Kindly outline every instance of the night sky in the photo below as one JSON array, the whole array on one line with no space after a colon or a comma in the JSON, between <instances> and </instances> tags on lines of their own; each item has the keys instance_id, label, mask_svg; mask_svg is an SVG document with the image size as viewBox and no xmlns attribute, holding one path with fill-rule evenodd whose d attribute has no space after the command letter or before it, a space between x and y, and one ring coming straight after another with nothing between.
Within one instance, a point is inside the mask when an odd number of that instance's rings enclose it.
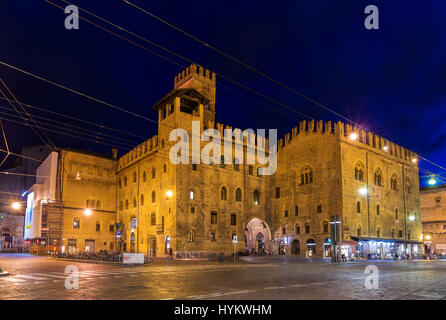
<instances>
[{"instance_id":1,"label":"night sky","mask_svg":"<svg viewBox=\"0 0 446 320\"><path fill-rule=\"evenodd\" d=\"M367 1L299 1L150 1L132 0L138 5L338 112L390 140L404 146L445 167L446 143L445 109L446 39L446 1ZM173 79L181 68L82 21L79 30L66 30L64 26L65 12L41 0L1 0L0 5L0 60L147 117L158 119L151 105L173 88ZM217 72L225 75L316 119L338 121L338 117L259 76L119 0L71 0L74 4L111 21ZM114 110L0 65L0 75L21 102L136 134L139 138L99 128L99 132L130 140L125 146L119 145L120 155L156 132L156 125L148 121ZM281 136L305 118L297 114L218 78L216 109L219 122L242 128L278 128ZM17 153L24 146L42 143L30 129L15 123L6 123L6 132L12 151ZM111 146L78 139L78 132L71 132L72 137L49 132L49 136L59 146L85 149L100 152L110 152ZM380 30L366 30L364 26L364 8L371 3L379 7ZM96 127L34 109L27 109L33 115L68 123L98 131ZM131 39L185 67L188 63L139 40ZM0 112L15 113L4 100L0 100ZM440 169L421 161L420 166L440 174ZM81 13L85 17L106 26L96 19ZM57 5L66 6L61 0L53 0ZM267 104L267 108L251 99ZM234 93L229 87L246 96ZM1 114L3 118L15 118Z\"/></svg>"}]
</instances>

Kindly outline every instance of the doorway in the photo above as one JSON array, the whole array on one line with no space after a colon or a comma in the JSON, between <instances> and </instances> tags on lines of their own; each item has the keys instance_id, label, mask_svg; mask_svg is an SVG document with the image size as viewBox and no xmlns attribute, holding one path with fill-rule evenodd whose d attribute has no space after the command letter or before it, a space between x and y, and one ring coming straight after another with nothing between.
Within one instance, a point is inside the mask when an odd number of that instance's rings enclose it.
<instances>
[{"instance_id":1,"label":"doorway","mask_svg":"<svg viewBox=\"0 0 446 320\"><path fill-rule=\"evenodd\" d=\"M300 241L296 239L292 241L291 247L291 251L292 255L294 255L299 256L300 254Z\"/></svg>"}]
</instances>

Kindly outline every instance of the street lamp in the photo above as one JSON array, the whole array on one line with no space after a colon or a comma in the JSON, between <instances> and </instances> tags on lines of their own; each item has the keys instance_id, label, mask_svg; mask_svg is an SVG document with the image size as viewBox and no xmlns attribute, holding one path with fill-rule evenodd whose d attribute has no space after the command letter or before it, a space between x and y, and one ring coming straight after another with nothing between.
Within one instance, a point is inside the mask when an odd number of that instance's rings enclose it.
<instances>
[{"instance_id":1,"label":"street lamp","mask_svg":"<svg viewBox=\"0 0 446 320\"><path fill-rule=\"evenodd\" d=\"M17 210L19 210L21 208L21 204L18 202L13 202L12 205L12 209Z\"/></svg>"},{"instance_id":2,"label":"street lamp","mask_svg":"<svg viewBox=\"0 0 446 320\"><path fill-rule=\"evenodd\" d=\"M383 149L386 153L388 150L388 146L384 146Z\"/></svg>"},{"instance_id":3,"label":"street lamp","mask_svg":"<svg viewBox=\"0 0 446 320\"><path fill-rule=\"evenodd\" d=\"M359 194L363 196L366 196L368 193L368 191L366 187L361 187L359 190Z\"/></svg>"},{"instance_id":4,"label":"street lamp","mask_svg":"<svg viewBox=\"0 0 446 320\"><path fill-rule=\"evenodd\" d=\"M429 185L433 185L437 183L437 182L434 175L431 175L430 180L429 178L428 183Z\"/></svg>"},{"instance_id":5,"label":"street lamp","mask_svg":"<svg viewBox=\"0 0 446 320\"><path fill-rule=\"evenodd\" d=\"M87 216L90 216L92 214L92 210L87 208L87 209L84 210L84 214Z\"/></svg>"},{"instance_id":6,"label":"street lamp","mask_svg":"<svg viewBox=\"0 0 446 320\"><path fill-rule=\"evenodd\" d=\"M167 198L171 198L173 196L173 192L170 190L169 189L166 193Z\"/></svg>"},{"instance_id":7,"label":"street lamp","mask_svg":"<svg viewBox=\"0 0 446 320\"><path fill-rule=\"evenodd\" d=\"M354 132L349 135L350 140L354 141L358 138L358 134Z\"/></svg>"},{"instance_id":8,"label":"street lamp","mask_svg":"<svg viewBox=\"0 0 446 320\"><path fill-rule=\"evenodd\" d=\"M430 235L426 235L425 238L425 239L429 241L431 238L431 236Z\"/></svg>"}]
</instances>

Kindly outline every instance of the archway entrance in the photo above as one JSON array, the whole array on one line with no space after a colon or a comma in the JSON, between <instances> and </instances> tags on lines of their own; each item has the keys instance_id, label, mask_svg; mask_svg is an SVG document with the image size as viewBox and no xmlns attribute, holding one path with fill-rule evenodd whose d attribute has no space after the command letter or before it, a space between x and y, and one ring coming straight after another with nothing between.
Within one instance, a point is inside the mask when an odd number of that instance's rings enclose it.
<instances>
[{"instance_id":1,"label":"archway entrance","mask_svg":"<svg viewBox=\"0 0 446 320\"><path fill-rule=\"evenodd\" d=\"M4 237L4 241L3 246L4 248L8 248L12 247L12 240L11 233L9 228L4 228L1 233L1 236Z\"/></svg>"},{"instance_id":2,"label":"archway entrance","mask_svg":"<svg viewBox=\"0 0 446 320\"><path fill-rule=\"evenodd\" d=\"M312 239L308 239L306 245L307 245L306 252L307 256L310 257L314 256L316 253L316 244L314 240Z\"/></svg>"},{"instance_id":3,"label":"archway entrance","mask_svg":"<svg viewBox=\"0 0 446 320\"><path fill-rule=\"evenodd\" d=\"M262 252L263 252L265 247L264 240L264 235L260 232L259 232L256 237L257 248L257 252L261 253Z\"/></svg>"},{"instance_id":4,"label":"archway entrance","mask_svg":"<svg viewBox=\"0 0 446 320\"><path fill-rule=\"evenodd\" d=\"M166 255L170 255L172 254L170 244L170 237L168 234L165 239L165 253Z\"/></svg>"},{"instance_id":5,"label":"archway entrance","mask_svg":"<svg viewBox=\"0 0 446 320\"><path fill-rule=\"evenodd\" d=\"M291 251L292 255L296 255L296 256L300 255L300 241L296 239L292 241L291 247Z\"/></svg>"},{"instance_id":6,"label":"archway entrance","mask_svg":"<svg viewBox=\"0 0 446 320\"><path fill-rule=\"evenodd\" d=\"M266 222L258 218L254 218L250 220L246 226L244 234L245 245L245 249L251 254L261 253L266 252L272 252L272 248L271 235L269 227Z\"/></svg>"},{"instance_id":7,"label":"archway entrance","mask_svg":"<svg viewBox=\"0 0 446 320\"><path fill-rule=\"evenodd\" d=\"M286 254L285 250L287 249L285 249L286 245L285 247L285 242L282 240L280 240L278 246L279 251L279 255L284 255Z\"/></svg>"},{"instance_id":8,"label":"archway entrance","mask_svg":"<svg viewBox=\"0 0 446 320\"><path fill-rule=\"evenodd\" d=\"M332 255L331 244L331 240L330 238L326 238L324 241L323 245L323 249L324 257L331 257Z\"/></svg>"}]
</instances>

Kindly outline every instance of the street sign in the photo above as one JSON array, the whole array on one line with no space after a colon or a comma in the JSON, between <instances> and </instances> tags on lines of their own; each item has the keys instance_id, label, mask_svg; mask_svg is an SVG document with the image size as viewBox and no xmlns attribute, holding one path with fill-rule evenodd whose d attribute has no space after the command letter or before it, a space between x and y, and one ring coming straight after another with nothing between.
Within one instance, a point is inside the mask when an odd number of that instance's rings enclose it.
<instances>
[{"instance_id":1,"label":"street sign","mask_svg":"<svg viewBox=\"0 0 446 320\"><path fill-rule=\"evenodd\" d=\"M116 238L121 238L121 231L117 230L116 233Z\"/></svg>"}]
</instances>

